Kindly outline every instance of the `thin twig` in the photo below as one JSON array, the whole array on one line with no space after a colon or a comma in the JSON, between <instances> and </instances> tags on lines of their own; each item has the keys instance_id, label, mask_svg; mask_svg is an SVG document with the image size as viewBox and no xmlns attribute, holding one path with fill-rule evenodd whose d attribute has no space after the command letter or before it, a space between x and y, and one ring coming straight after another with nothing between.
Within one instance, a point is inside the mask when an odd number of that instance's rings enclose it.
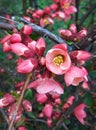
<instances>
[{"instance_id":1,"label":"thin twig","mask_svg":"<svg viewBox=\"0 0 96 130\"><path fill-rule=\"evenodd\" d=\"M1 112L8 125L9 125L9 121L7 116L6 115L6 114L2 108L0 108L0 112ZM14 126L12 129L13 130L15 130Z\"/></svg>"},{"instance_id":2,"label":"thin twig","mask_svg":"<svg viewBox=\"0 0 96 130\"><path fill-rule=\"evenodd\" d=\"M25 92L29 82L32 75L31 73L29 74L28 75L26 81L20 96L19 100L18 100L16 109L14 113L13 114L11 121L9 125L8 130L12 130L12 129L14 122L15 119L17 115L18 111L23 99L24 95Z\"/></svg>"}]
</instances>

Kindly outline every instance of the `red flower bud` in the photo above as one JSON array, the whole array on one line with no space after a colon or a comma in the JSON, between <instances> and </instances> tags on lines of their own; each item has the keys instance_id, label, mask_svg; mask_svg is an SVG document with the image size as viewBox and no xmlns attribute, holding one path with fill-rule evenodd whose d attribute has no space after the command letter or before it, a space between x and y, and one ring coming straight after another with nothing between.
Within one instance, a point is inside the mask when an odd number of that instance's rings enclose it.
<instances>
[{"instance_id":1,"label":"red flower bud","mask_svg":"<svg viewBox=\"0 0 96 130\"><path fill-rule=\"evenodd\" d=\"M28 25L24 25L24 26L21 30L21 31L23 34L28 35L32 34L32 27Z\"/></svg>"},{"instance_id":2,"label":"red flower bud","mask_svg":"<svg viewBox=\"0 0 96 130\"><path fill-rule=\"evenodd\" d=\"M7 93L6 93L3 98L0 99L0 108L6 107L7 106L13 103L14 101L14 97L11 95Z\"/></svg>"},{"instance_id":3,"label":"red flower bud","mask_svg":"<svg viewBox=\"0 0 96 130\"><path fill-rule=\"evenodd\" d=\"M40 56L42 56L45 50L46 46L46 44L43 38L39 38L37 41L36 46L36 54Z\"/></svg>"},{"instance_id":4,"label":"red flower bud","mask_svg":"<svg viewBox=\"0 0 96 130\"><path fill-rule=\"evenodd\" d=\"M49 118L53 115L52 114L53 106L50 104L46 104L44 108L43 107L43 112L46 117Z\"/></svg>"},{"instance_id":5,"label":"red flower bud","mask_svg":"<svg viewBox=\"0 0 96 130\"><path fill-rule=\"evenodd\" d=\"M36 97L37 102L41 103L45 103L46 102L48 98L47 98L46 94L37 94Z\"/></svg>"},{"instance_id":6,"label":"red flower bud","mask_svg":"<svg viewBox=\"0 0 96 130\"><path fill-rule=\"evenodd\" d=\"M17 33L13 33L15 34L12 34L11 38L11 42L14 43L20 43L22 40L21 35Z\"/></svg>"},{"instance_id":7,"label":"red flower bud","mask_svg":"<svg viewBox=\"0 0 96 130\"><path fill-rule=\"evenodd\" d=\"M23 106L26 111L28 112L32 111L32 106L31 102L27 101L29 100L24 100L23 102Z\"/></svg>"}]
</instances>

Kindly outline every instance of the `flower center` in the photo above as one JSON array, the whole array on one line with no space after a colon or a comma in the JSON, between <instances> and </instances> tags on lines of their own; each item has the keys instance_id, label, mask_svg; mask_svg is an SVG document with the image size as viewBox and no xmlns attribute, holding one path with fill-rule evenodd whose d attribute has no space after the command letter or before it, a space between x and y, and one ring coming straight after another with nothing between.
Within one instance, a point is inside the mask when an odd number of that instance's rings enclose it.
<instances>
[{"instance_id":1,"label":"flower center","mask_svg":"<svg viewBox=\"0 0 96 130\"><path fill-rule=\"evenodd\" d=\"M48 23L50 22L46 19L44 19L44 25L50 24Z\"/></svg>"},{"instance_id":2,"label":"flower center","mask_svg":"<svg viewBox=\"0 0 96 130\"><path fill-rule=\"evenodd\" d=\"M64 56L62 55L57 55L56 58L55 56L53 60L56 65L59 65L64 62Z\"/></svg>"},{"instance_id":3,"label":"flower center","mask_svg":"<svg viewBox=\"0 0 96 130\"><path fill-rule=\"evenodd\" d=\"M64 3L63 8L68 9L70 5L69 3Z\"/></svg>"}]
</instances>

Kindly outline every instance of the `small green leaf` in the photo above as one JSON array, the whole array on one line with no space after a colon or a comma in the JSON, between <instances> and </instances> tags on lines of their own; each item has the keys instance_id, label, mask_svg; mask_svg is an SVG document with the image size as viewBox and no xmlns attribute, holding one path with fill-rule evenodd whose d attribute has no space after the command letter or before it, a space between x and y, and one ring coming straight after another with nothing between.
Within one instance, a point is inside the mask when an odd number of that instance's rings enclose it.
<instances>
[{"instance_id":1,"label":"small green leaf","mask_svg":"<svg viewBox=\"0 0 96 130\"><path fill-rule=\"evenodd\" d=\"M25 121L25 118L22 116L18 122L16 122L15 126L18 127L22 125Z\"/></svg>"},{"instance_id":2,"label":"small green leaf","mask_svg":"<svg viewBox=\"0 0 96 130\"><path fill-rule=\"evenodd\" d=\"M28 114L28 116L34 119L36 119L36 115L34 113L30 112L26 113Z\"/></svg>"},{"instance_id":3,"label":"small green leaf","mask_svg":"<svg viewBox=\"0 0 96 130\"><path fill-rule=\"evenodd\" d=\"M25 94L24 97L24 98L29 100L32 99L32 90L30 89L28 89Z\"/></svg>"},{"instance_id":4,"label":"small green leaf","mask_svg":"<svg viewBox=\"0 0 96 130\"><path fill-rule=\"evenodd\" d=\"M65 122L65 124L69 125L71 123L69 119L66 119Z\"/></svg>"},{"instance_id":5,"label":"small green leaf","mask_svg":"<svg viewBox=\"0 0 96 130\"><path fill-rule=\"evenodd\" d=\"M25 25L23 23L19 23L17 29L19 30Z\"/></svg>"}]
</instances>

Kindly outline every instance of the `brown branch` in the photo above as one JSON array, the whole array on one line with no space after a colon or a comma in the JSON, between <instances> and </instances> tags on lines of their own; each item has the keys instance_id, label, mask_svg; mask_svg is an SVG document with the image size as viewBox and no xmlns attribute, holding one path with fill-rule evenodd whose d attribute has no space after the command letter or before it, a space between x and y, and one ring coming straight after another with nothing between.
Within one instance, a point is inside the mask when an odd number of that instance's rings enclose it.
<instances>
[{"instance_id":1,"label":"brown branch","mask_svg":"<svg viewBox=\"0 0 96 130\"><path fill-rule=\"evenodd\" d=\"M30 72L28 75L24 86L19 99L17 103L17 106L15 112L14 112L11 120L9 125L8 130L12 130L13 125L14 123L14 121L17 115L18 111L23 99L24 95L25 92L29 82L32 75Z\"/></svg>"}]
</instances>

